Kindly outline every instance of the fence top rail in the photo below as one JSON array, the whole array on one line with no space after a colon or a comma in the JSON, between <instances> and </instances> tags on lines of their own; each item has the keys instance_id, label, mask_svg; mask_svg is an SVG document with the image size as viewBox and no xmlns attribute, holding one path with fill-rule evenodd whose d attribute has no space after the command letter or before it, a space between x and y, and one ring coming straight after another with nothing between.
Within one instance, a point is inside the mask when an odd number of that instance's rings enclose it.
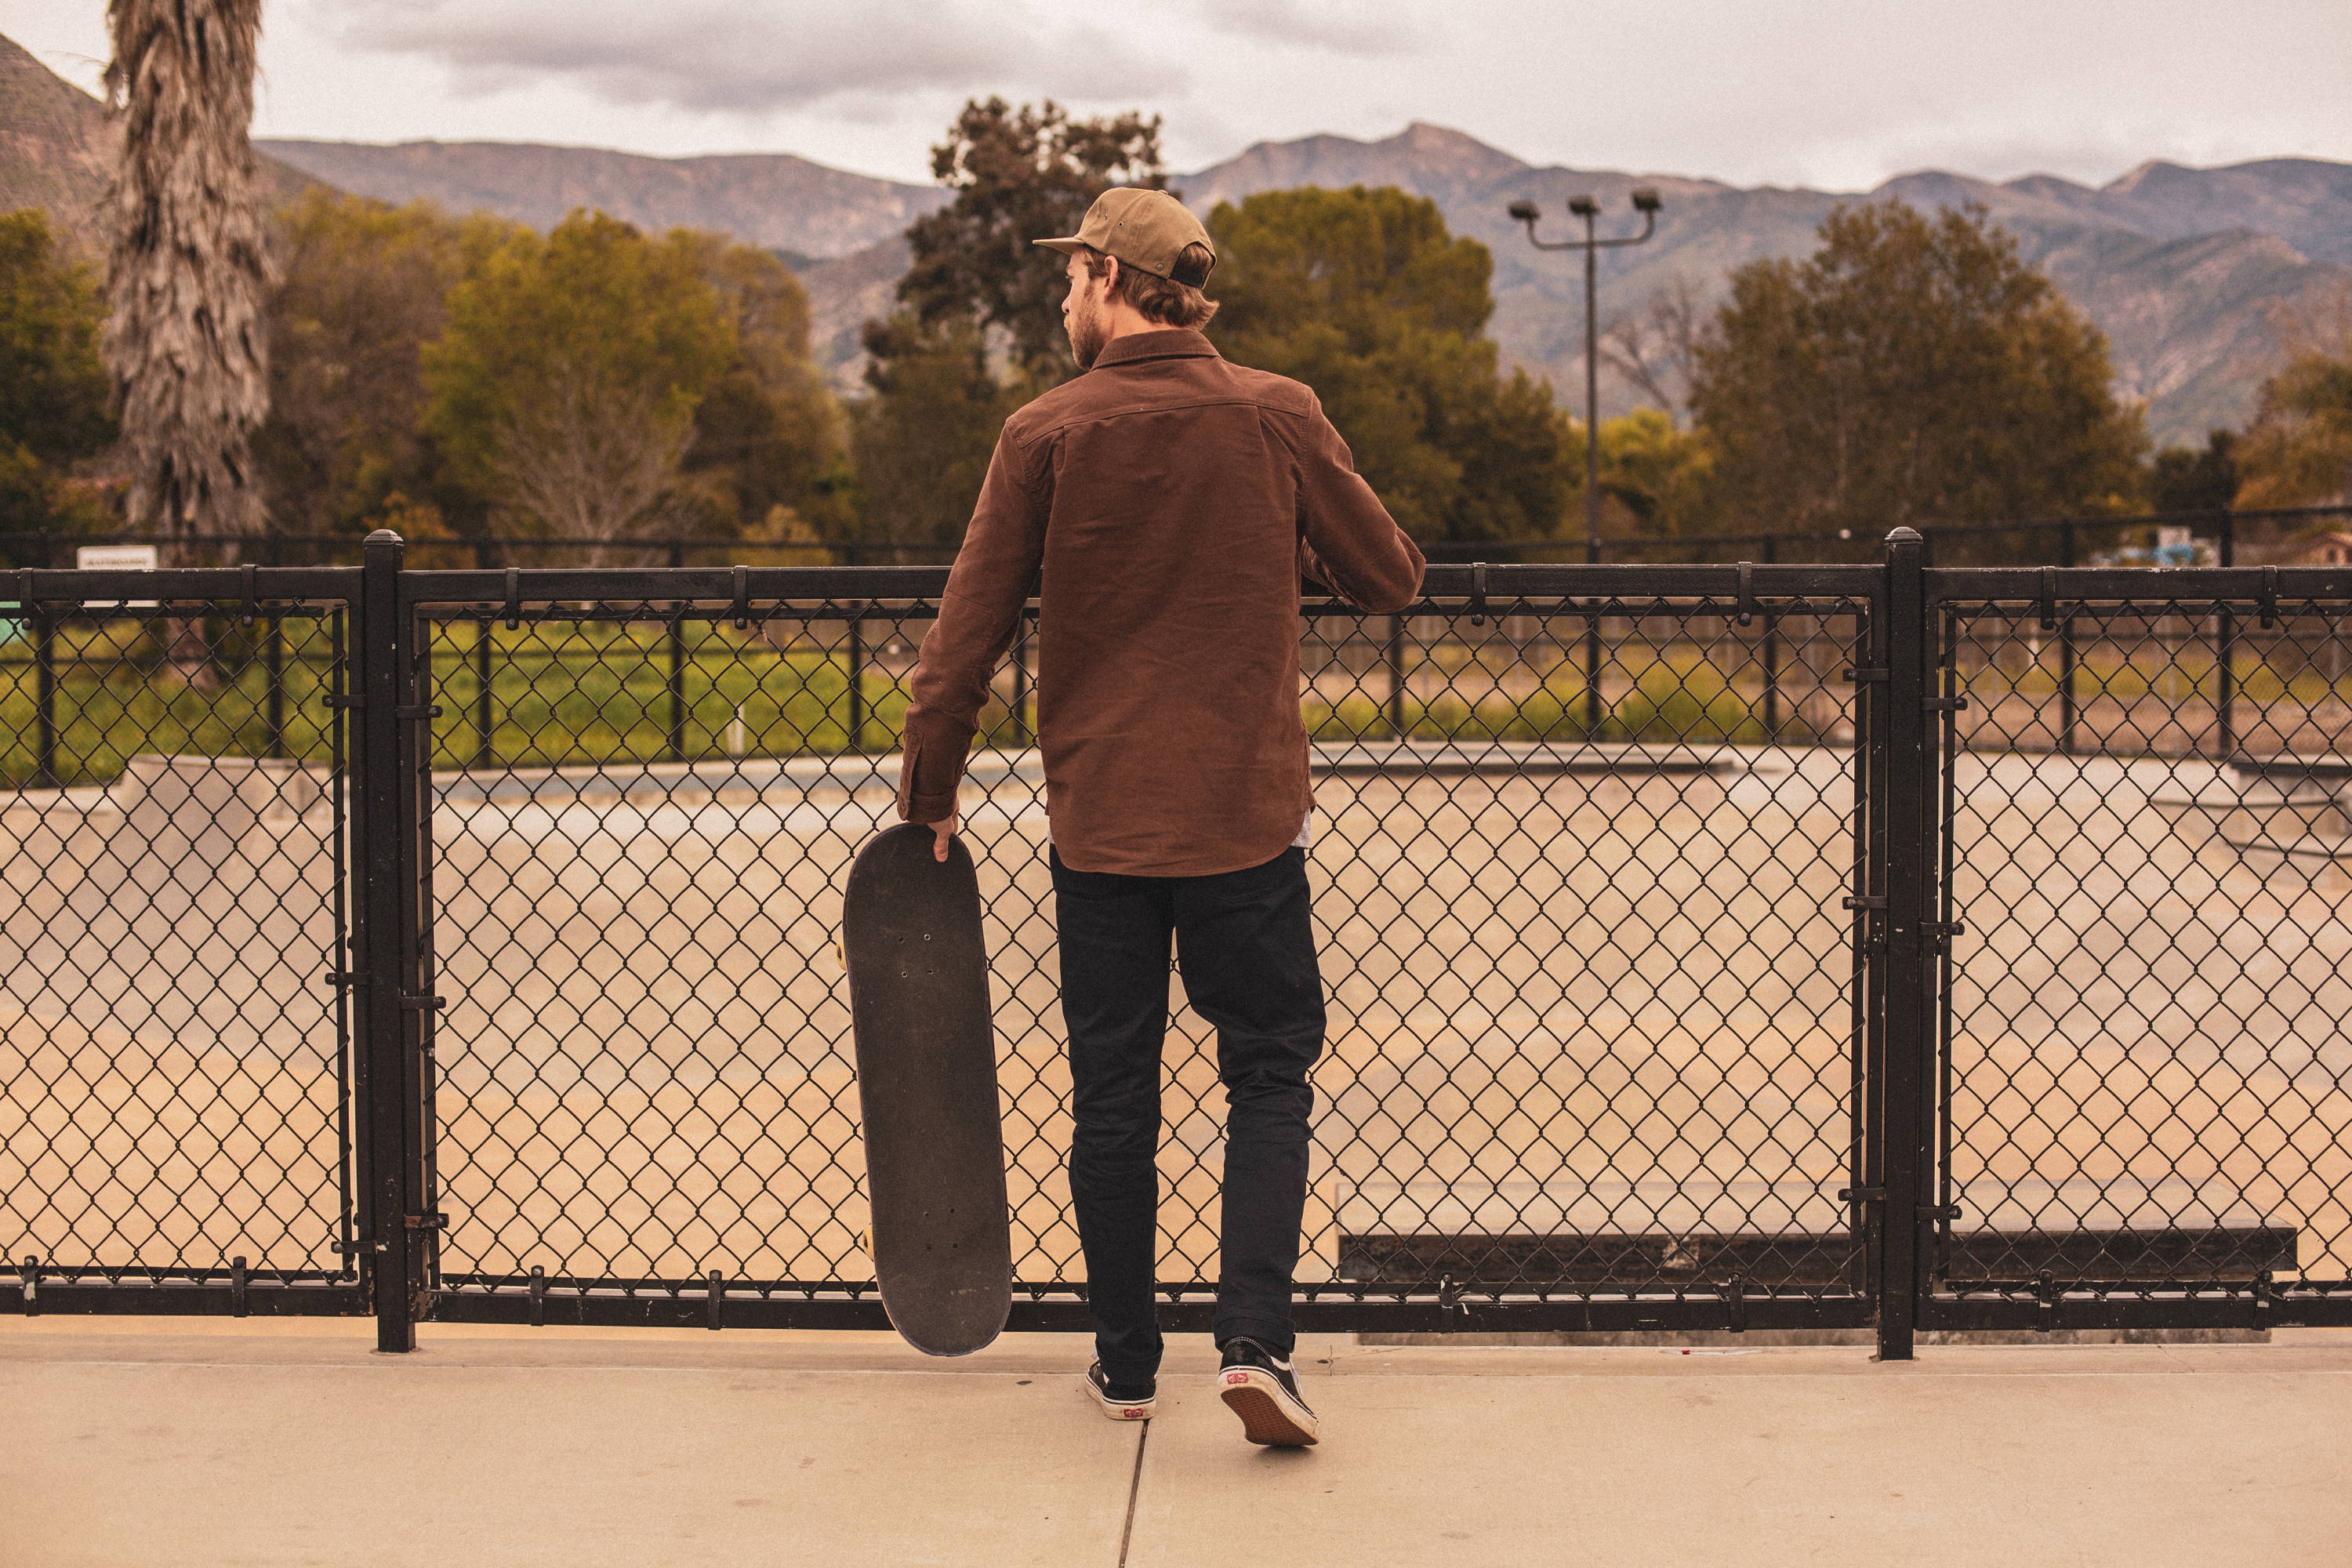
<instances>
[{"instance_id":1,"label":"fence top rail","mask_svg":"<svg viewBox=\"0 0 2352 1568\"><path fill-rule=\"evenodd\" d=\"M814 603L845 608L858 602L933 603L945 592L950 574L946 567L873 566L793 568L729 567L461 570L410 570L401 574L401 597L411 605L464 606L467 614L497 613L502 606L564 600L595 603L694 602L720 607ZM1446 613L1434 602L1447 600L1738 598L1780 599L1863 598L1874 592L1882 578L1876 565L1744 564L1433 564L1427 569L1422 601L1406 613ZM1309 614L1355 614L1351 606L1310 589L1306 606Z\"/></svg>"},{"instance_id":2,"label":"fence top rail","mask_svg":"<svg viewBox=\"0 0 2352 1568\"><path fill-rule=\"evenodd\" d=\"M153 600L189 603L320 601L346 602L355 599L362 573L360 567L253 567L89 570L26 568L0 570L0 604L103 604Z\"/></svg>"},{"instance_id":3,"label":"fence top rail","mask_svg":"<svg viewBox=\"0 0 2352 1568\"><path fill-rule=\"evenodd\" d=\"M1929 568L1924 573L1927 596L1931 605L2014 605L2029 607L2046 601L2063 600L2071 603L2210 601L2260 605L2285 600L2352 599L2352 567L2242 567L2025 568Z\"/></svg>"},{"instance_id":4,"label":"fence top rail","mask_svg":"<svg viewBox=\"0 0 2352 1568\"><path fill-rule=\"evenodd\" d=\"M952 554L953 543L868 540L750 542L722 537L669 536L594 542L541 537L499 535L412 542L436 549L504 552L603 548L652 552L756 551L767 554L815 548L848 554ZM2084 529L2258 522L2309 522L2352 516L2352 505L2340 503L2263 509L2209 508L2122 514L2084 514L1972 521L1929 520L1916 526L1937 537L1979 536ZM252 535L211 533L177 535L121 531L88 534L51 530L0 531L0 548L39 546L53 549L83 544L155 544L160 546L360 549L362 535L310 531ZM1808 542L1875 545L1880 532L1867 528L1828 529L1786 528L1737 533L1612 537L1602 541L1604 550L1724 549L1746 545L1800 546ZM1425 541L1424 551L1459 560L1473 560L1481 552L1512 552L1536 549L1577 551L1585 547L1580 537Z\"/></svg>"}]
</instances>

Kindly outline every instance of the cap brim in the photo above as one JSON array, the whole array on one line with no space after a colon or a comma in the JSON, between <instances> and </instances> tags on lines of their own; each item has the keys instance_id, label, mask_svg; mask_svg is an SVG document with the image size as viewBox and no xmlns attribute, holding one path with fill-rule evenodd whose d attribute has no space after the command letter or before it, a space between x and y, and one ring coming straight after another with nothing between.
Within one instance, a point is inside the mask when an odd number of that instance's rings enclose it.
<instances>
[{"instance_id":1,"label":"cap brim","mask_svg":"<svg viewBox=\"0 0 2352 1568\"><path fill-rule=\"evenodd\" d=\"M1085 242L1076 237L1036 239L1033 241L1034 245L1051 248L1066 254L1075 254L1087 247Z\"/></svg>"}]
</instances>

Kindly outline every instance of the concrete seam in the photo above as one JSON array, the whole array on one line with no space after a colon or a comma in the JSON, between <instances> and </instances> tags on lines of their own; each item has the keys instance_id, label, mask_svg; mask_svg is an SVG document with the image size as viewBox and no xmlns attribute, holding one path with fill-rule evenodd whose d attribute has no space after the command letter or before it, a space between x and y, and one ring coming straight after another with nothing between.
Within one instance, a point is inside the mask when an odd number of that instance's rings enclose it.
<instances>
[{"instance_id":1,"label":"concrete seam","mask_svg":"<svg viewBox=\"0 0 2352 1568\"><path fill-rule=\"evenodd\" d=\"M1133 1530L1139 1497L1140 1480L1151 1422L1147 1420L1138 1424L1140 1427L1136 1451L1135 1463L1130 1478L1130 1488L1117 1562L1117 1568L1127 1568Z\"/></svg>"}]
</instances>

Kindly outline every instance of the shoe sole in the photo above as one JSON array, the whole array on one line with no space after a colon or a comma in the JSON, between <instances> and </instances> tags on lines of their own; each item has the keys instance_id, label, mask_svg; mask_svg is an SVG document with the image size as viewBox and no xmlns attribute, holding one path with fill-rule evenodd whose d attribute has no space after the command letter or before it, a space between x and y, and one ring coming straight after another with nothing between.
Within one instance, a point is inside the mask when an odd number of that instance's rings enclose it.
<instances>
[{"instance_id":1,"label":"shoe sole","mask_svg":"<svg viewBox=\"0 0 2352 1568\"><path fill-rule=\"evenodd\" d=\"M1107 1418L1116 1421L1147 1421L1152 1418L1156 1406L1156 1399L1137 1403L1122 1403L1107 1400L1090 1378L1081 1377L1080 1391Z\"/></svg>"},{"instance_id":2,"label":"shoe sole","mask_svg":"<svg viewBox=\"0 0 2352 1568\"><path fill-rule=\"evenodd\" d=\"M1318 1425L1312 1414L1289 1397L1271 1375L1253 1369L1235 1369L1220 1373L1220 1398L1243 1421L1246 1441L1270 1447L1314 1447L1319 1442Z\"/></svg>"}]
</instances>

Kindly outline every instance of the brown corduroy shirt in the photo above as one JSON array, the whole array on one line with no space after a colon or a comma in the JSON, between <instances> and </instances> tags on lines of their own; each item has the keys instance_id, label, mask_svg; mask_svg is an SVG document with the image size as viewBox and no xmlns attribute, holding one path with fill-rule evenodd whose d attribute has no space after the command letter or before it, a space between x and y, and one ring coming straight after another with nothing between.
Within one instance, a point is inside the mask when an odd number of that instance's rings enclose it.
<instances>
[{"instance_id":1,"label":"brown corduroy shirt","mask_svg":"<svg viewBox=\"0 0 2352 1568\"><path fill-rule=\"evenodd\" d=\"M1395 612L1419 595L1424 560L1361 478L1311 390L1295 381L1229 363L1198 331L1159 330L1114 338L1090 369L1008 418L912 681L898 803L902 817L928 824L951 814L979 713L1034 584L1039 595L1037 719L1054 846L1076 870L1155 876L1202 876L1263 864L1293 842L1312 805L1299 686L1299 579L1302 573L1366 612Z\"/></svg>"}]
</instances>

